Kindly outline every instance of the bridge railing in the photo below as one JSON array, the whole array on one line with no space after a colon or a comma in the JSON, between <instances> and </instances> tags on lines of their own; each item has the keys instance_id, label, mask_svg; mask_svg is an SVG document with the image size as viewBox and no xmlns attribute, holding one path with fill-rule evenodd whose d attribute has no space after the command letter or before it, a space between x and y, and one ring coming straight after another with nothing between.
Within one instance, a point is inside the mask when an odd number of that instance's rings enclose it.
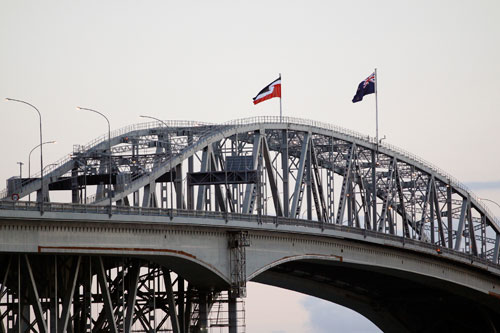
<instances>
[{"instance_id":1,"label":"bridge railing","mask_svg":"<svg viewBox=\"0 0 500 333\"><path fill-rule=\"evenodd\" d=\"M126 126L111 132L111 136L112 138L120 136L134 131L141 130L157 128L164 126L164 124L157 121L147 122L134 124ZM198 121L180 120L163 120L169 127L191 127L211 125L211 123L202 122ZM99 136L86 144L81 146L82 150L86 151L99 144L108 140L108 133Z\"/></svg>"},{"instance_id":2,"label":"bridge railing","mask_svg":"<svg viewBox=\"0 0 500 333\"><path fill-rule=\"evenodd\" d=\"M280 225L299 226L310 228L324 230L333 230L370 238L384 240L399 243L404 247L407 245L411 245L440 253L459 257L468 261L480 263L489 267L499 268L500 265L486 259L469 254L426 242L404 237L382 233L371 230L315 221L274 216L219 212L211 211L187 210L156 208L149 208L125 206L112 206L112 214L117 215L158 216L172 219L178 217L208 218L228 221L232 220L252 223L257 225L262 224L274 225L277 229ZM110 206L73 204L65 203L46 203L44 206L44 212L59 212L93 214L102 214L108 216ZM39 211L39 204L36 202L18 202L0 201L0 210L31 211Z\"/></svg>"}]
</instances>

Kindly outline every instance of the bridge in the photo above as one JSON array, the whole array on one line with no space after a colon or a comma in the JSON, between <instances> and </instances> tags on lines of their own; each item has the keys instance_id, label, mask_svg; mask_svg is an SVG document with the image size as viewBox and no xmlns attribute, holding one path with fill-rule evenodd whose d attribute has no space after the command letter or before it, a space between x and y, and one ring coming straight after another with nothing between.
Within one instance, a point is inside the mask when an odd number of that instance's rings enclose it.
<instances>
[{"instance_id":1,"label":"bridge","mask_svg":"<svg viewBox=\"0 0 500 333\"><path fill-rule=\"evenodd\" d=\"M405 151L362 134L315 121L284 117L258 117L217 124L183 121L162 121L138 124L121 129L81 146L74 146L72 154L50 166L41 179L40 174L7 179L7 187L0 195L0 297L1 331L70 332L201 332L224 328L231 332L244 332L240 300L246 296L246 282L254 281L308 294L346 306L364 315L385 332L464 331L497 332L500 328L500 224L474 193L447 173Z\"/></svg>"}]
</instances>

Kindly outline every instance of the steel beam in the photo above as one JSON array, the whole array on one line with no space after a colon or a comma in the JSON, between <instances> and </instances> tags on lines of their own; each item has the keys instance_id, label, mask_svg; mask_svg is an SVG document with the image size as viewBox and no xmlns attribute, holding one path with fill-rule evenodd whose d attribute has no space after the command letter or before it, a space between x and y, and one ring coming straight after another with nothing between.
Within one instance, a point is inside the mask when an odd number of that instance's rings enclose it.
<instances>
[{"instance_id":1,"label":"steel beam","mask_svg":"<svg viewBox=\"0 0 500 333\"><path fill-rule=\"evenodd\" d=\"M188 284L187 288L186 297L185 311L184 318L184 332L182 333L189 333L191 328L191 323L192 307L193 289L191 284Z\"/></svg>"},{"instance_id":2,"label":"steel beam","mask_svg":"<svg viewBox=\"0 0 500 333\"><path fill-rule=\"evenodd\" d=\"M139 277L140 269L140 265L134 261L129 268L128 277L128 291L126 307L127 307L126 314L124 320L125 333L130 333L132 330L132 326L134 318L135 305L137 296Z\"/></svg>"},{"instance_id":3,"label":"steel beam","mask_svg":"<svg viewBox=\"0 0 500 333\"><path fill-rule=\"evenodd\" d=\"M370 195L369 194L364 183L364 179L361 168L358 161L357 157L356 160L355 166L358 177L358 184L360 192L361 199L363 212L364 212L364 228L367 229L371 229L371 222L369 208L369 204L366 198Z\"/></svg>"},{"instance_id":4,"label":"steel beam","mask_svg":"<svg viewBox=\"0 0 500 333\"><path fill-rule=\"evenodd\" d=\"M433 176L430 176L427 184L425 196L423 204L421 218L420 225L418 226L419 230L419 237L421 240L424 234L424 225L426 220L427 212L427 208L430 200L432 185L433 187Z\"/></svg>"},{"instance_id":5,"label":"steel beam","mask_svg":"<svg viewBox=\"0 0 500 333\"><path fill-rule=\"evenodd\" d=\"M9 274L12 261L12 255L8 255L8 262L6 268L5 266L5 271L4 276L2 280L2 284L0 288L0 298L3 297L4 293L6 292L7 286L6 284ZM6 313L8 313L9 309L7 308L5 312L7 312L3 314L0 307L0 328L2 332L3 333L7 332L6 331L3 321L3 317L4 317Z\"/></svg>"},{"instance_id":6,"label":"steel beam","mask_svg":"<svg viewBox=\"0 0 500 333\"><path fill-rule=\"evenodd\" d=\"M318 161L315 148L311 140L311 153L312 163L314 174L313 185L316 184L313 188L313 194L317 191L317 195L315 195L315 201L318 213L318 220L324 222L328 222L328 218L327 209L323 189L322 183L320 175ZM319 205L318 202L318 195L319 197Z\"/></svg>"},{"instance_id":7,"label":"steel beam","mask_svg":"<svg viewBox=\"0 0 500 333\"><path fill-rule=\"evenodd\" d=\"M288 146L288 132L286 129L282 131L282 138L280 150L281 156L282 171L283 195L283 208L284 216L288 218L290 210L289 207L289 170L288 163L289 165Z\"/></svg>"},{"instance_id":8,"label":"steel beam","mask_svg":"<svg viewBox=\"0 0 500 333\"><path fill-rule=\"evenodd\" d=\"M272 165L267 139L264 136L262 144L262 151L264 158L266 168L273 200L275 211L278 216L283 216L283 211L280 197L279 196L277 184Z\"/></svg>"},{"instance_id":9,"label":"steel beam","mask_svg":"<svg viewBox=\"0 0 500 333\"><path fill-rule=\"evenodd\" d=\"M302 142L302 146L301 153L299 161L299 166L297 171L297 175L295 185L292 201L291 208L289 216L294 217L297 215L297 211L299 202L299 200L304 173L306 162L307 155L310 139L311 133L305 133L304 138ZM300 216L300 211L299 214Z\"/></svg>"},{"instance_id":10,"label":"steel beam","mask_svg":"<svg viewBox=\"0 0 500 333\"><path fill-rule=\"evenodd\" d=\"M113 333L118 333L116 322L114 315L113 306L111 298L110 292L104 267L102 260L102 257L99 256L96 261L97 261L97 276L99 284L103 297L103 303L104 307L103 310L105 313L108 322L108 326L109 330Z\"/></svg>"},{"instance_id":11,"label":"steel beam","mask_svg":"<svg viewBox=\"0 0 500 333\"><path fill-rule=\"evenodd\" d=\"M185 324L185 296L186 296L185 292L184 279L179 276L177 278L177 286L178 314L178 320L180 328L180 332L182 333L186 333Z\"/></svg>"},{"instance_id":12,"label":"steel beam","mask_svg":"<svg viewBox=\"0 0 500 333\"><path fill-rule=\"evenodd\" d=\"M194 209L194 189L192 186L188 186L187 189L187 209L191 210ZM188 159L188 173L190 174L194 172L194 158L192 154ZM191 131L188 134L188 145L192 145L193 143L193 135Z\"/></svg>"},{"instance_id":13,"label":"steel beam","mask_svg":"<svg viewBox=\"0 0 500 333\"><path fill-rule=\"evenodd\" d=\"M394 171L395 167L396 159L393 159L393 160L389 167L389 173L387 179L387 183L385 189L385 198L383 202L383 205L381 213L380 220L378 223L378 230L379 232L383 232L386 225L387 212L389 208L393 198L392 197ZM394 230L392 229L390 228L390 230Z\"/></svg>"},{"instance_id":14,"label":"steel beam","mask_svg":"<svg viewBox=\"0 0 500 333\"><path fill-rule=\"evenodd\" d=\"M256 193L256 184L247 184L245 188L245 192L242 209L243 213L249 214L253 213L253 207L252 203L255 199ZM252 170L257 171L259 168L258 162L259 158L261 144L261 140L262 134L259 130L254 135L252 155L253 161L252 166Z\"/></svg>"},{"instance_id":15,"label":"steel beam","mask_svg":"<svg viewBox=\"0 0 500 333\"><path fill-rule=\"evenodd\" d=\"M184 193L182 181L183 174L182 163L181 163L175 166L175 179L174 179L176 198L176 208L179 209L186 209L186 205L184 197ZM173 195L172 192L171 195Z\"/></svg>"},{"instance_id":16,"label":"steel beam","mask_svg":"<svg viewBox=\"0 0 500 333\"><path fill-rule=\"evenodd\" d=\"M155 208L158 207L155 188L156 187L156 183L154 181L144 187L143 199L142 203L142 207L146 208L151 207Z\"/></svg>"},{"instance_id":17,"label":"steel beam","mask_svg":"<svg viewBox=\"0 0 500 333\"><path fill-rule=\"evenodd\" d=\"M170 317L172 328L173 333L181 333L180 328L179 321L176 309L175 298L172 286L172 282L169 269L164 268L162 269L163 273L164 281L166 289L167 302L168 306L168 310Z\"/></svg>"},{"instance_id":18,"label":"steel beam","mask_svg":"<svg viewBox=\"0 0 500 333\"><path fill-rule=\"evenodd\" d=\"M460 249L462 237L463 235L465 220L466 218L467 208L469 204L469 199L467 198L463 198L463 201L460 216L458 227L456 233L456 238L455 243L454 250L457 251Z\"/></svg>"},{"instance_id":19,"label":"steel beam","mask_svg":"<svg viewBox=\"0 0 500 333\"><path fill-rule=\"evenodd\" d=\"M351 181L352 166L353 162L354 154L356 147L357 146L353 143L350 148L347 156L346 165L344 170L343 181L340 195L339 199L338 210L336 220L336 224L342 224L343 220L346 203L348 196L348 189L349 189L348 185Z\"/></svg>"},{"instance_id":20,"label":"steel beam","mask_svg":"<svg viewBox=\"0 0 500 333\"><path fill-rule=\"evenodd\" d=\"M225 196L221 190L219 183L218 185L214 185L215 193L216 208L218 206L222 212L227 212ZM217 164L215 158L215 154L211 154L210 156L211 170L216 172L218 171Z\"/></svg>"},{"instance_id":21,"label":"steel beam","mask_svg":"<svg viewBox=\"0 0 500 333\"><path fill-rule=\"evenodd\" d=\"M201 168L200 172L206 172L210 170L210 162L213 149L212 150L212 145L209 145L203 150L202 155L201 164L200 168ZM199 186L198 191L196 210L204 210L204 205L206 193L204 184L203 186Z\"/></svg>"},{"instance_id":22,"label":"steel beam","mask_svg":"<svg viewBox=\"0 0 500 333\"><path fill-rule=\"evenodd\" d=\"M437 195L436 187L434 181L433 188L433 193L434 207L438 224L438 228L440 241L440 245L442 246L446 246L445 238L444 233L443 222L441 216L441 211L439 207L439 203Z\"/></svg>"},{"instance_id":23,"label":"steel beam","mask_svg":"<svg viewBox=\"0 0 500 333\"><path fill-rule=\"evenodd\" d=\"M453 248L453 237L452 210L452 188L450 184L449 183L445 186L447 186L447 219L448 229L447 227L448 233L448 248Z\"/></svg>"},{"instance_id":24,"label":"steel beam","mask_svg":"<svg viewBox=\"0 0 500 333\"><path fill-rule=\"evenodd\" d=\"M81 260L81 256L77 256L76 260L73 261L71 268L69 272L68 281L68 285L64 293L62 304L62 311L61 316L59 319L59 323L58 332L63 333L67 332L68 328L68 324L70 315L70 311L71 303L74 293L78 276L80 265Z\"/></svg>"},{"instance_id":25,"label":"steel beam","mask_svg":"<svg viewBox=\"0 0 500 333\"><path fill-rule=\"evenodd\" d=\"M311 139L308 146L306 158L305 176L306 194L306 202L307 218L308 220L312 220L312 171L311 173L312 166L311 155L312 139Z\"/></svg>"},{"instance_id":26,"label":"steel beam","mask_svg":"<svg viewBox=\"0 0 500 333\"><path fill-rule=\"evenodd\" d=\"M499 262L500 241L500 234L496 234L495 245L494 244L493 255L493 263L498 264Z\"/></svg>"},{"instance_id":27,"label":"steel beam","mask_svg":"<svg viewBox=\"0 0 500 333\"><path fill-rule=\"evenodd\" d=\"M396 175L395 175L397 191L398 191L399 203L399 211L401 215L402 219L403 231L403 237L407 237L408 238L410 237L408 215L406 209L406 204L403 192L401 181L401 177L398 166L397 160L396 158L395 169Z\"/></svg>"},{"instance_id":28,"label":"steel beam","mask_svg":"<svg viewBox=\"0 0 500 333\"><path fill-rule=\"evenodd\" d=\"M470 241L472 244L472 253L474 256L478 256L478 251L475 234L472 217L470 199L469 202L467 209L467 215L468 225L469 229Z\"/></svg>"},{"instance_id":29,"label":"steel beam","mask_svg":"<svg viewBox=\"0 0 500 333\"><path fill-rule=\"evenodd\" d=\"M376 152L373 148L371 151L371 156L372 166L371 171L372 171L371 175L372 181L372 191L371 195L372 195L371 199L372 211L372 227L374 231L377 230L377 185L376 170L378 162L377 160L378 158L378 152Z\"/></svg>"},{"instance_id":30,"label":"steel beam","mask_svg":"<svg viewBox=\"0 0 500 333\"><path fill-rule=\"evenodd\" d=\"M40 298L31 266L30 262L27 255L24 255L25 262L27 269L29 277L32 298L32 305L35 316L37 320L37 324L40 332L48 332L47 322L45 320L42 306L40 302Z\"/></svg>"}]
</instances>

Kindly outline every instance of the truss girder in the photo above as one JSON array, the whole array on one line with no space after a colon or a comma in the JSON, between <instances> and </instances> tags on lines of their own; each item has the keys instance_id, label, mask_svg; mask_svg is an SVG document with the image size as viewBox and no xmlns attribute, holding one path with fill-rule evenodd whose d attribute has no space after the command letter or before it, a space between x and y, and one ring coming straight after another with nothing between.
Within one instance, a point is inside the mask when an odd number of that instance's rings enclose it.
<instances>
[{"instance_id":1,"label":"truss girder","mask_svg":"<svg viewBox=\"0 0 500 333\"><path fill-rule=\"evenodd\" d=\"M309 218L325 223L342 223L347 209L349 224L381 232L395 233L409 238L412 228L416 237L427 242L437 236L435 243L479 255L487 253L491 260L498 257L497 241L500 228L495 218L475 196L451 177L431 165L396 148L384 145L376 145L372 139L347 131L306 121L290 119L284 122L262 121L253 119L224 125L214 125L187 123L166 129L163 124L155 123L142 128L133 127L117 131L111 139L113 168L112 175L114 190L112 201L137 205L140 191L145 206L157 206L155 184L164 181L171 169L175 168L175 189L166 195L176 196L177 207L254 213L254 202L259 201L259 214L299 217L305 203ZM107 199L102 190L108 170L106 162L109 157L106 137L100 137L89 145L76 147L71 157L62 160L47 170L44 180L47 191L43 198L48 201L49 191L71 189L74 199L84 201L87 187L97 185L97 195L87 195L86 204L107 205ZM0 194L5 201L12 200L12 193L22 198L40 190L40 180L33 175L16 183ZM245 169L228 170L225 158L231 154L229 147L236 144L237 156L252 159L251 171L256 172L255 176L243 177ZM205 183L188 188L186 172L215 172ZM238 176L231 183L226 175L223 179L229 184L222 192L222 171L216 171L217 164ZM470 250L463 243L464 231L470 241ZM84 184L87 175L93 179L93 184ZM337 215L333 217L332 207L336 207ZM305 191L309 200L301 200ZM342 185L336 191L332 184ZM390 215L389 207L397 213ZM394 229L401 224L402 230ZM184 192L188 198L185 204ZM127 198L133 194L134 200Z\"/></svg>"},{"instance_id":2,"label":"truss girder","mask_svg":"<svg viewBox=\"0 0 500 333\"><path fill-rule=\"evenodd\" d=\"M226 315L221 321L214 302L219 302L227 304L230 292L229 287L225 290L200 291L195 285L188 283L186 293L183 279L167 267L142 259L129 259L121 257L113 257L68 255L4 254L2 258L2 278L0 288L0 331L5 332L23 331L44 332L130 332L145 331L185 333L196 331L200 320L200 302L202 294L207 311L204 317L219 327L228 327L229 319ZM60 309L61 317L55 316L59 311L52 313L54 308Z\"/></svg>"}]
</instances>

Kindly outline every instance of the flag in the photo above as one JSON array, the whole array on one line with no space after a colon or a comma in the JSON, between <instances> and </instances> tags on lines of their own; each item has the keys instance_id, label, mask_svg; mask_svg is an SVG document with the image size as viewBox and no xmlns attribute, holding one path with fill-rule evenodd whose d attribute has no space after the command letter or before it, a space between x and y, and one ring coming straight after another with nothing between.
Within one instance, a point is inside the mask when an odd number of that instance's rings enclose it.
<instances>
[{"instance_id":1,"label":"flag","mask_svg":"<svg viewBox=\"0 0 500 333\"><path fill-rule=\"evenodd\" d=\"M353 98L352 102L355 103L361 101L365 95L371 94L375 92L375 72L372 74L359 84L355 95Z\"/></svg>"},{"instance_id":2,"label":"flag","mask_svg":"<svg viewBox=\"0 0 500 333\"><path fill-rule=\"evenodd\" d=\"M256 97L253 98L253 101L254 105L255 105L266 100L276 97L280 97L281 99L281 77L271 83L259 92Z\"/></svg>"}]
</instances>

